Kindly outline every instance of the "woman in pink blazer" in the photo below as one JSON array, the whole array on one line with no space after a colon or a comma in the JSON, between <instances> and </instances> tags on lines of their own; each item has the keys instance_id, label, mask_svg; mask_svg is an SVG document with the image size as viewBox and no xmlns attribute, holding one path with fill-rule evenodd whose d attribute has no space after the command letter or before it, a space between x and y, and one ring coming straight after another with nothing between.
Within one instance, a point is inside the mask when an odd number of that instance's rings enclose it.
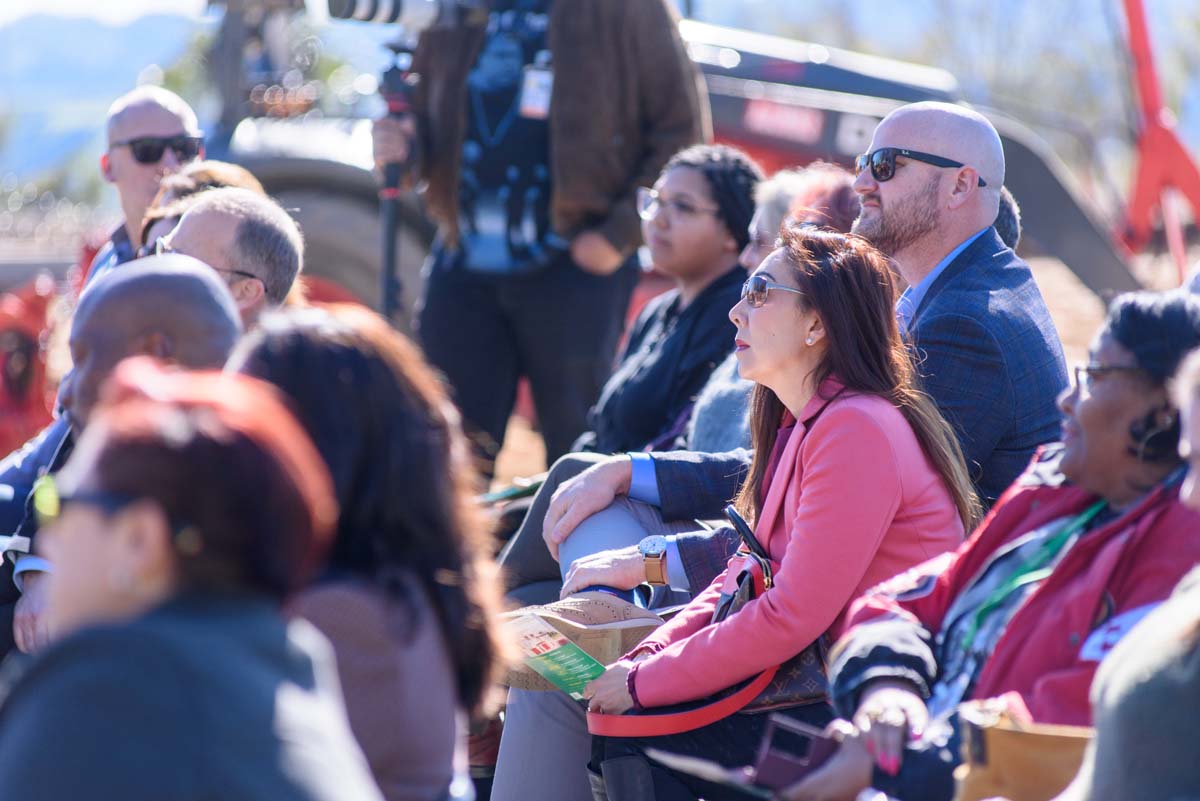
<instances>
[{"instance_id":1,"label":"woman in pink blazer","mask_svg":"<svg viewBox=\"0 0 1200 801\"><path fill-rule=\"evenodd\" d=\"M730 316L737 328L736 352L742 376L755 381L751 415L755 452L750 474L735 503L776 566L774 586L718 625L710 622L727 574L723 574L691 604L588 686L591 711L623 713L696 702L790 659L827 632L836 636L849 603L871 586L958 545L980 512L955 435L930 400L919 390L912 360L900 337L894 313L895 286L883 255L859 238L812 228L785 229L782 244L751 276ZM645 738L597 738L592 767L603 775L609 800L722 798L720 791L651 763L641 754L648 747L709 758L730 766L752 762L767 715L737 714L685 734ZM789 714L820 726L831 718L827 703L793 708Z\"/></svg>"}]
</instances>

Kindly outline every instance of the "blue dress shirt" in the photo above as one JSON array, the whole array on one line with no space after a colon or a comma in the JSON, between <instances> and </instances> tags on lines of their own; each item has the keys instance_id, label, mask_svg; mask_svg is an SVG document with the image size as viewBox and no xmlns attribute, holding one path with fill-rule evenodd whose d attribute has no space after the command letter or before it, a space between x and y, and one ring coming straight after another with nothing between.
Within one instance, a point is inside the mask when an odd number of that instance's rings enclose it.
<instances>
[{"instance_id":1,"label":"blue dress shirt","mask_svg":"<svg viewBox=\"0 0 1200 801\"><path fill-rule=\"evenodd\" d=\"M935 267L929 274L916 285L907 287L897 301L896 306L897 319L903 334L907 332L912 319L929 289L941 274L955 259L964 250L981 235L990 228L990 226L975 233L947 254Z\"/></svg>"}]
</instances>

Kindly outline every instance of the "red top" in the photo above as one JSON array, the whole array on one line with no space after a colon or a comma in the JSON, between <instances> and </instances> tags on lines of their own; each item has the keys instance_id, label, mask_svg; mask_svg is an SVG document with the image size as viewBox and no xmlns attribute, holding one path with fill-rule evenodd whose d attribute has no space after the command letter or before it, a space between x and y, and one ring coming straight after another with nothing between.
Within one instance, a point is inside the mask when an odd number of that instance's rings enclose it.
<instances>
[{"instance_id":1,"label":"red top","mask_svg":"<svg viewBox=\"0 0 1200 801\"><path fill-rule=\"evenodd\" d=\"M961 544L965 532L950 493L926 457L911 428L899 410L881 397L843 392L841 383L830 377L802 411L775 464L755 533L778 566L774 586L724 622L709 625L727 570L687 607L634 650L657 652L636 666L635 683L639 701L649 708L703 698L793 657L830 628L837 635L850 602L878 583Z\"/></svg>"}]
</instances>

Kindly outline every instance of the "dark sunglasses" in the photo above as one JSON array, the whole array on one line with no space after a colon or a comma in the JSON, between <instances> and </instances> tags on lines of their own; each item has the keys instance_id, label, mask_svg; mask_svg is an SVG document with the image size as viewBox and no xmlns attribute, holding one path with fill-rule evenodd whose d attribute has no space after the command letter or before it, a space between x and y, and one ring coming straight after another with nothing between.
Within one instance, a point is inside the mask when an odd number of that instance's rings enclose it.
<instances>
[{"instance_id":1,"label":"dark sunglasses","mask_svg":"<svg viewBox=\"0 0 1200 801\"><path fill-rule=\"evenodd\" d=\"M161 161L166 149L170 148L181 162L191 161L198 156L203 144L203 138L196 136L178 135L170 137L140 137L112 143L111 147L128 146L133 157L140 164L155 164Z\"/></svg>"},{"instance_id":2,"label":"dark sunglasses","mask_svg":"<svg viewBox=\"0 0 1200 801\"><path fill-rule=\"evenodd\" d=\"M804 294L801 290L796 289L772 282L759 275L752 275L743 285L741 291L741 298L746 300L749 306L756 308L762 307L767 301L770 290L778 290L796 294Z\"/></svg>"},{"instance_id":3,"label":"dark sunglasses","mask_svg":"<svg viewBox=\"0 0 1200 801\"><path fill-rule=\"evenodd\" d=\"M82 491L70 494L60 492L53 476L46 474L36 480L33 491L33 507L39 528L46 528L61 516L63 510L70 504L77 503L99 509L105 516L111 516L138 500L136 496L100 491L86 492ZM203 548L203 538L197 528L170 519L173 545L182 556L196 556Z\"/></svg>"},{"instance_id":4,"label":"dark sunglasses","mask_svg":"<svg viewBox=\"0 0 1200 801\"><path fill-rule=\"evenodd\" d=\"M77 503L98 508L107 515L111 515L135 501L135 497L101 491L66 494L59 491L53 477L49 475L44 475L35 482L33 493L33 508L40 529L46 527L60 516L64 508L71 503Z\"/></svg>"},{"instance_id":5,"label":"dark sunglasses","mask_svg":"<svg viewBox=\"0 0 1200 801\"><path fill-rule=\"evenodd\" d=\"M891 180L895 175L897 157L912 159L943 168L959 168L968 166L960 162L932 154L900 148L887 147L876 150L870 153L857 156L855 160L855 175L861 174L869 165L873 178L881 183ZM987 182L978 175L978 187L987 187Z\"/></svg>"}]
</instances>

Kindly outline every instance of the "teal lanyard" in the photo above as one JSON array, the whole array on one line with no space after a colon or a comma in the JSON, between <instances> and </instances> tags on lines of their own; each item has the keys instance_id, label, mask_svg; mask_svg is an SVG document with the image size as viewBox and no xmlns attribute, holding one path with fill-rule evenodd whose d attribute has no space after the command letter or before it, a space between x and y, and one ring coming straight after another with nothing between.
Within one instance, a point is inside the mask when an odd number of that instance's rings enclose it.
<instances>
[{"instance_id":1,"label":"teal lanyard","mask_svg":"<svg viewBox=\"0 0 1200 801\"><path fill-rule=\"evenodd\" d=\"M977 610L963 644L964 649L971 651L979 630L986 620L1001 607L1014 592L1031 583L1040 581L1049 576L1054 569L1045 565L1055 557L1070 538L1085 528L1108 503L1101 499L1070 521L1057 533L1044 542L1040 548L984 600Z\"/></svg>"}]
</instances>

